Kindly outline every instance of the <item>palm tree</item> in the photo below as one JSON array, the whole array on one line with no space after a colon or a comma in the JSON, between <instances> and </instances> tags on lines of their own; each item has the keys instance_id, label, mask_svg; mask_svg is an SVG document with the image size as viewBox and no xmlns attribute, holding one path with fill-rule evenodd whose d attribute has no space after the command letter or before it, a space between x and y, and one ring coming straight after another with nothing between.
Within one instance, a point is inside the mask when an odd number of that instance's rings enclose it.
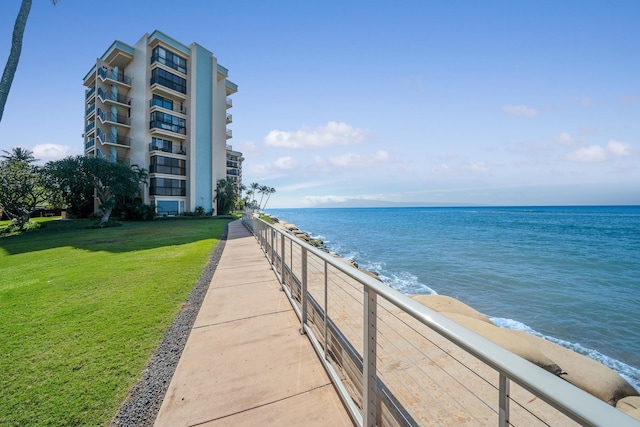
<instances>
[{"instance_id":1,"label":"palm tree","mask_svg":"<svg viewBox=\"0 0 640 427\"><path fill-rule=\"evenodd\" d=\"M258 203L258 207L259 211L261 209L260 206L262 205L262 201L265 194L269 191L269 187L265 185L261 186L260 185L258 192L262 194L260 201L259 205Z\"/></svg>"},{"instance_id":2,"label":"palm tree","mask_svg":"<svg viewBox=\"0 0 640 427\"><path fill-rule=\"evenodd\" d=\"M259 191L260 186L258 183L254 182L250 184L250 188L252 191L253 198L252 199L252 204L255 203L255 196Z\"/></svg>"},{"instance_id":3,"label":"palm tree","mask_svg":"<svg viewBox=\"0 0 640 427\"><path fill-rule=\"evenodd\" d=\"M271 187L269 187L267 193L267 198L264 205L263 210L266 209L266 206L269 200L271 194L275 193L276 192L275 188Z\"/></svg>"},{"instance_id":4,"label":"palm tree","mask_svg":"<svg viewBox=\"0 0 640 427\"><path fill-rule=\"evenodd\" d=\"M253 207L253 203L250 198L254 193L254 191L250 189L246 191L246 200L247 206L248 204L251 208Z\"/></svg>"},{"instance_id":5,"label":"palm tree","mask_svg":"<svg viewBox=\"0 0 640 427\"><path fill-rule=\"evenodd\" d=\"M17 68L22 48L22 42L27 20L31 9L32 0L23 0L15 22L12 38L12 43L10 53L6 63L2 77L0 81L0 122L2 119L4 109L8 96L9 91L13 81ZM50 0L53 5L57 4L57 0Z\"/></svg>"},{"instance_id":6,"label":"palm tree","mask_svg":"<svg viewBox=\"0 0 640 427\"><path fill-rule=\"evenodd\" d=\"M4 150L1 151L6 154L1 156L0 158L10 161L14 160L28 163L32 163L38 161L38 159L35 159L32 151L19 147L14 147L11 152Z\"/></svg>"}]
</instances>

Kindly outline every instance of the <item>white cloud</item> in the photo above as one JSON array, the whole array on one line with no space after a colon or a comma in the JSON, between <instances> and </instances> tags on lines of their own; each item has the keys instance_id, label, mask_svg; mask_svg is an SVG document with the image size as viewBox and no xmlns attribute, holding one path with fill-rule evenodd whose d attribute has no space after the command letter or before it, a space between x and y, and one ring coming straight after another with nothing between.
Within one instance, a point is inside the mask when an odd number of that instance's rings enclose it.
<instances>
[{"instance_id":1,"label":"white cloud","mask_svg":"<svg viewBox=\"0 0 640 427\"><path fill-rule=\"evenodd\" d=\"M49 143L44 144L39 144L33 147L34 157L44 162L50 161L59 160L70 155L76 154L75 151L75 147Z\"/></svg>"},{"instance_id":2,"label":"white cloud","mask_svg":"<svg viewBox=\"0 0 640 427\"><path fill-rule=\"evenodd\" d=\"M467 170L474 172L485 173L489 171L490 169L488 165L487 165L483 162L471 162L467 164L463 167Z\"/></svg>"},{"instance_id":3,"label":"white cloud","mask_svg":"<svg viewBox=\"0 0 640 427\"><path fill-rule=\"evenodd\" d=\"M277 147L295 149L327 147L341 145L350 145L362 143L371 132L367 130L354 128L346 123L341 122L329 121L326 126L321 126L314 128L304 127L295 132L276 130L271 131L264 139L265 145L273 147Z\"/></svg>"},{"instance_id":4,"label":"white cloud","mask_svg":"<svg viewBox=\"0 0 640 427\"><path fill-rule=\"evenodd\" d=\"M295 168L297 164L297 162L293 158L289 156L285 156L277 159L273 162L273 167L277 169L286 170L290 170Z\"/></svg>"},{"instance_id":5,"label":"white cloud","mask_svg":"<svg viewBox=\"0 0 640 427\"><path fill-rule=\"evenodd\" d=\"M258 147L257 146L254 142L250 141L247 141L240 144L240 151L244 154L248 154L257 152L258 151Z\"/></svg>"},{"instance_id":6,"label":"white cloud","mask_svg":"<svg viewBox=\"0 0 640 427\"><path fill-rule=\"evenodd\" d=\"M531 118L536 117L539 113L534 109L532 109L524 105L506 105L501 108L503 112L508 115L518 116Z\"/></svg>"},{"instance_id":7,"label":"white cloud","mask_svg":"<svg viewBox=\"0 0 640 427\"><path fill-rule=\"evenodd\" d=\"M629 156L632 152L632 148L630 144L623 142L612 140L610 140L607 146L608 150L612 153L619 156Z\"/></svg>"},{"instance_id":8,"label":"white cloud","mask_svg":"<svg viewBox=\"0 0 640 427\"><path fill-rule=\"evenodd\" d=\"M247 170L252 174L258 175L261 176L266 174L269 173L272 168L272 165L268 164L249 164L251 165L247 165ZM245 167L243 164L243 168Z\"/></svg>"},{"instance_id":9,"label":"white cloud","mask_svg":"<svg viewBox=\"0 0 640 427\"><path fill-rule=\"evenodd\" d=\"M341 196L335 195L307 196L306 195L304 199L306 204L311 205L316 205L328 203L338 203L345 202L349 200L363 200L380 201L385 200L385 196L381 194L373 195L368 195L366 194L364 195Z\"/></svg>"},{"instance_id":10,"label":"white cloud","mask_svg":"<svg viewBox=\"0 0 640 427\"><path fill-rule=\"evenodd\" d=\"M432 172L435 174L447 174L453 172L453 167L448 164L443 163L433 169Z\"/></svg>"},{"instance_id":11,"label":"white cloud","mask_svg":"<svg viewBox=\"0 0 640 427\"><path fill-rule=\"evenodd\" d=\"M596 145L592 145L592 146L581 148L567 154L567 159L571 161L578 162L589 163L605 161L607 158L607 154L605 150L600 146Z\"/></svg>"},{"instance_id":12,"label":"white cloud","mask_svg":"<svg viewBox=\"0 0 640 427\"><path fill-rule=\"evenodd\" d=\"M566 158L571 161L577 162L588 163L600 162L608 160L610 153L616 156L628 156L632 154L632 146L627 143L614 140L610 140L605 148L598 145L591 145L591 146L578 149L567 154Z\"/></svg>"},{"instance_id":13,"label":"white cloud","mask_svg":"<svg viewBox=\"0 0 640 427\"><path fill-rule=\"evenodd\" d=\"M347 153L339 156L329 158L329 163L334 166L341 167L370 167L376 164L386 162L390 160L389 154L383 150L379 150L373 154L367 155L363 155L351 153Z\"/></svg>"},{"instance_id":14,"label":"white cloud","mask_svg":"<svg viewBox=\"0 0 640 427\"><path fill-rule=\"evenodd\" d=\"M577 142L569 133L565 132L561 133L561 134L554 137L555 140L560 143L567 146L574 146L578 143Z\"/></svg>"},{"instance_id":15,"label":"white cloud","mask_svg":"<svg viewBox=\"0 0 640 427\"><path fill-rule=\"evenodd\" d=\"M298 182L283 186L278 188L279 191L283 192L296 191L311 188L329 185L334 183L334 181L309 181L307 182Z\"/></svg>"}]
</instances>

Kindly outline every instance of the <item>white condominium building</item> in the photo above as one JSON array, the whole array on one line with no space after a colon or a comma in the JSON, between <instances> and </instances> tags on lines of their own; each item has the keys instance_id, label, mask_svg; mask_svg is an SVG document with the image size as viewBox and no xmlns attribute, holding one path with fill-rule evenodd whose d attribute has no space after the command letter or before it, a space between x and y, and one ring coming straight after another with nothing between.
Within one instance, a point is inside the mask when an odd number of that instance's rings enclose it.
<instances>
[{"instance_id":1,"label":"white condominium building","mask_svg":"<svg viewBox=\"0 0 640 427\"><path fill-rule=\"evenodd\" d=\"M227 171L226 173L228 178L232 179L236 184L240 191L242 184L242 163L244 159L242 152L234 151L232 145L227 145L226 152L227 157L226 160L227 162L226 167Z\"/></svg>"},{"instance_id":2,"label":"white condominium building","mask_svg":"<svg viewBox=\"0 0 640 427\"><path fill-rule=\"evenodd\" d=\"M228 176L228 160L227 141L233 136L227 126L233 119L227 110L233 105L229 96L237 91L237 85L228 79L228 70L219 64L211 52L196 43L187 46L159 31L144 35L133 47L116 40L96 62L83 80L86 87L84 143L86 155L97 156L147 169L150 174L143 198L144 204L155 203L159 215L173 215L201 207L215 214L215 198L216 182Z\"/></svg>"}]
</instances>

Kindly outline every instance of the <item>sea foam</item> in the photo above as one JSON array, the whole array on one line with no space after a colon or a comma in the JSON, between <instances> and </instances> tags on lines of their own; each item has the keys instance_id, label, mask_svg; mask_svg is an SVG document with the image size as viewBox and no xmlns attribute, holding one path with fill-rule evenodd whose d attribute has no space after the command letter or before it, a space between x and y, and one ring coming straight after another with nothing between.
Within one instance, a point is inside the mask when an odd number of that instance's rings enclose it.
<instances>
[{"instance_id":1,"label":"sea foam","mask_svg":"<svg viewBox=\"0 0 640 427\"><path fill-rule=\"evenodd\" d=\"M640 369L635 368L620 361L605 355L596 350L588 348L578 343L575 343L542 334L525 324L513 319L490 317L490 321L497 326L510 329L521 330L549 341L562 346L575 352L584 355L606 366L615 371L633 386L636 390L640 391Z\"/></svg>"}]
</instances>

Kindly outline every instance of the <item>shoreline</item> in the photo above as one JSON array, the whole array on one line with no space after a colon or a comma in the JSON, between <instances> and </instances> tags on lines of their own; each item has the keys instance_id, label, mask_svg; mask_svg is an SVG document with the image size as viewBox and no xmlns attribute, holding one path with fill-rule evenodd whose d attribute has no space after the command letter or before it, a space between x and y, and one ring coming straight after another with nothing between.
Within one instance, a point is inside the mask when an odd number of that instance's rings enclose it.
<instances>
[{"instance_id":1,"label":"shoreline","mask_svg":"<svg viewBox=\"0 0 640 427\"><path fill-rule=\"evenodd\" d=\"M444 315L457 323L529 361L637 419L640 420L640 392L616 371L597 361L546 339L521 330L507 328L496 325L484 314L452 297L434 294L435 295L408 295L424 305ZM293 224L281 221L276 217L269 215L275 227L282 229L300 240L304 241L326 252L381 281L380 277L375 273L359 268L357 263L345 259L328 249L321 240L316 240Z\"/></svg>"}]
</instances>

